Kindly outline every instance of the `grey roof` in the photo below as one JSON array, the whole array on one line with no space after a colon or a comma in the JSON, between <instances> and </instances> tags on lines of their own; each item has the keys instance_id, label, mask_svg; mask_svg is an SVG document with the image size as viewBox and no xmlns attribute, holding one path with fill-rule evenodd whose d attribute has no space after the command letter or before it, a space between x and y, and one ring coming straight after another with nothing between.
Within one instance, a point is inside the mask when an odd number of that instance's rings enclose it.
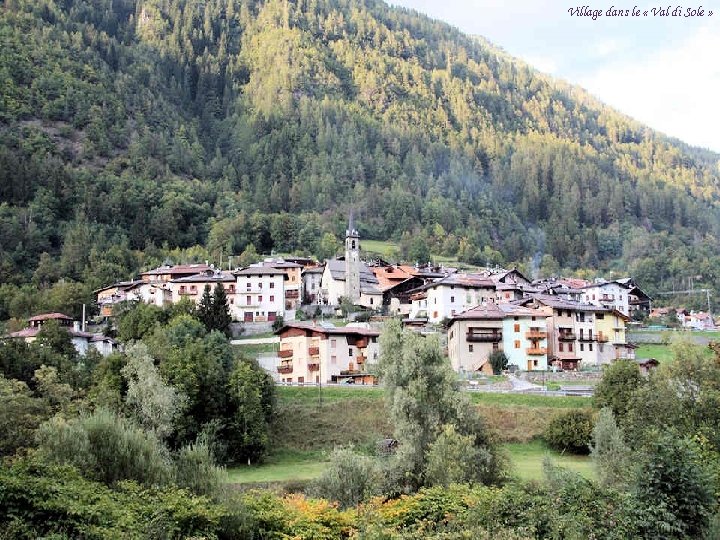
<instances>
[{"instance_id":1,"label":"grey roof","mask_svg":"<svg viewBox=\"0 0 720 540\"><path fill-rule=\"evenodd\" d=\"M360 274L360 287L361 293L370 294L382 294L378 287L379 283L375 275L363 261L359 262ZM329 269L332 279L339 281L345 281L345 261L337 259L329 259L327 262L327 268Z\"/></svg>"},{"instance_id":2,"label":"grey roof","mask_svg":"<svg viewBox=\"0 0 720 540\"><path fill-rule=\"evenodd\" d=\"M286 273L283 271L275 268L269 267L262 267L250 266L233 272L234 275L278 275L286 276Z\"/></svg>"},{"instance_id":3,"label":"grey roof","mask_svg":"<svg viewBox=\"0 0 720 540\"><path fill-rule=\"evenodd\" d=\"M193 275L172 280L171 283L201 283L224 282L234 282L236 279L231 272L210 270Z\"/></svg>"},{"instance_id":4,"label":"grey roof","mask_svg":"<svg viewBox=\"0 0 720 540\"><path fill-rule=\"evenodd\" d=\"M553 308L558 309L599 312L609 312L614 311L610 308L607 308L590 304L583 303L561 298L555 295L540 294L536 294L529 298L528 298L516 303L516 305L530 301L535 300L540 303Z\"/></svg>"},{"instance_id":5,"label":"grey roof","mask_svg":"<svg viewBox=\"0 0 720 540\"><path fill-rule=\"evenodd\" d=\"M303 275L306 274L320 273L320 274L324 272L324 266L316 266L318 267L314 267L306 268L302 273Z\"/></svg>"}]
</instances>

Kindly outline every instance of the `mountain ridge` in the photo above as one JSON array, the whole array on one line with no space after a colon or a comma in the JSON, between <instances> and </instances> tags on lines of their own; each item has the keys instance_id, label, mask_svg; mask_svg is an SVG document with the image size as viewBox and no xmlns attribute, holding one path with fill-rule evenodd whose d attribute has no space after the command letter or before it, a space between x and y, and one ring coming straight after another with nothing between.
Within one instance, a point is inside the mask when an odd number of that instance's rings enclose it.
<instances>
[{"instance_id":1,"label":"mountain ridge","mask_svg":"<svg viewBox=\"0 0 720 540\"><path fill-rule=\"evenodd\" d=\"M404 257L428 254L413 240L419 238L430 250L470 262L522 262L540 252L545 274L566 269L630 269L652 289L684 278L717 252L720 227L718 154L677 142L610 108L583 89L541 73L491 43L407 9L372 0L309 0L297 4L280 0L211 0L201 3L154 0L7 0L0 14L0 96L0 219L0 274L4 281L20 283L33 277L46 284L64 278L97 283L111 277L109 268L97 276L98 254L116 248L115 270L125 275L151 254L156 259L169 250L202 245L210 259L241 253L252 242L259 251L296 250L321 255L320 240L326 235L341 237L348 208L355 207L365 237L400 240ZM668 263L681 250L688 262L669 268ZM41 266L43 252L57 263ZM708 285L716 274L708 268Z\"/></svg>"}]
</instances>

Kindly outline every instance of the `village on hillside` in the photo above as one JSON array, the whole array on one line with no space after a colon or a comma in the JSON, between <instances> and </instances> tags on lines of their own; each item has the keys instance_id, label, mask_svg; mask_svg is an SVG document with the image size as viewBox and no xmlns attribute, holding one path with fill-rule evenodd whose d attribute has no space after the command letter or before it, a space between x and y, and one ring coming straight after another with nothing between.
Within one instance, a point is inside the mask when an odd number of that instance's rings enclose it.
<instances>
[{"instance_id":1,"label":"village on hillside","mask_svg":"<svg viewBox=\"0 0 720 540\"><path fill-rule=\"evenodd\" d=\"M674 316L682 327L699 330L716 328L709 313L651 307L651 299L632 278L591 281L573 278L530 279L517 269L485 268L471 273L440 265L393 265L379 258L368 261L361 260L360 235L351 218L346 233L344 255L320 263L306 257L269 257L242 268L227 271L210 264L165 265L141 273L136 280L116 282L96 291L100 319L112 321L119 308L136 301L163 307L189 299L198 304L207 288L223 287L235 333L248 337L273 333L274 351L257 359L279 384L321 384L336 383L377 384L374 367L380 355L379 335L384 319L399 316L406 327L425 335L439 335L453 369L463 378L493 374L492 355L501 352L505 354L505 368L512 372L574 371L595 369L619 359L632 359L645 366L649 359L636 358L636 345L628 341L627 329L633 320ZM6 336L32 342L46 321L53 320L70 333L77 351L83 355L92 347L105 356L119 347L111 337L85 331L85 321L79 322L59 312L32 316L26 328ZM341 326L329 320L340 315L347 317Z\"/></svg>"}]
</instances>

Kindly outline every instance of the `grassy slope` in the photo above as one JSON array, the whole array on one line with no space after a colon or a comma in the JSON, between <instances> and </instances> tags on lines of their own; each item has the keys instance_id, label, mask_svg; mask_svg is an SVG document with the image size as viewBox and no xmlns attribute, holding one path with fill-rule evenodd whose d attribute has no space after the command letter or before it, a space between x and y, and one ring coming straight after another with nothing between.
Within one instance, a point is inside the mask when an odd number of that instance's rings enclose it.
<instances>
[{"instance_id":1,"label":"grassy slope","mask_svg":"<svg viewBox=\"0 0 720 540\"><path fill-rule=\"evenodd\" d=\"M269 458L262 466L239 466L229 470L229 481L236 484L297 482L311 480L319 476L327 465L327 452L283 452ZM514 477L524 480L537 480L542 478L544 457L549 456L555 465L574 471L588 478L594 478L595 474L591 461L588 456L577 456L559 453L549 449L540 440L527 443L510 443L503 445L510 461L511 473Z\"/></svg>"}]
</instances>

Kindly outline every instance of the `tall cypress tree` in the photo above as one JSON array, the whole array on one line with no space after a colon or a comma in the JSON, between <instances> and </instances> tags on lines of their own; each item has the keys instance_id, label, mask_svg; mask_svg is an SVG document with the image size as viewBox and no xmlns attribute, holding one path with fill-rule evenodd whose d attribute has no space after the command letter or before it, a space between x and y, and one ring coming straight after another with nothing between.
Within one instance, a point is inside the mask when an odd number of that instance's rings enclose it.
<instances>
[{"instance_id":1,"label":"tall cypress tree","mask_svg":"<svg viewBox=\"0 0 720 540\"><path fill-rule=\"evenodd\" d=\"M209 284L206 284L200 301L197 307L197 317L203 324L206 328L210 332L213 328L213 297L211 294L211 289Z\"/></svg>"},{"instance_id":2,"label":"tall cypress tree","mask_svg":"<svg viewBox=\"0 0 720 540\"><path fill-rule=\"evenodd\" d=\"M229 337L231 333L230 328L230 324L232 320L229 310L229 307L226 294L222 283L218 282L215 287L212 300L211 317L211 323L212 327L208 330L217 330Z\"/></svg>"}]
</instances>

